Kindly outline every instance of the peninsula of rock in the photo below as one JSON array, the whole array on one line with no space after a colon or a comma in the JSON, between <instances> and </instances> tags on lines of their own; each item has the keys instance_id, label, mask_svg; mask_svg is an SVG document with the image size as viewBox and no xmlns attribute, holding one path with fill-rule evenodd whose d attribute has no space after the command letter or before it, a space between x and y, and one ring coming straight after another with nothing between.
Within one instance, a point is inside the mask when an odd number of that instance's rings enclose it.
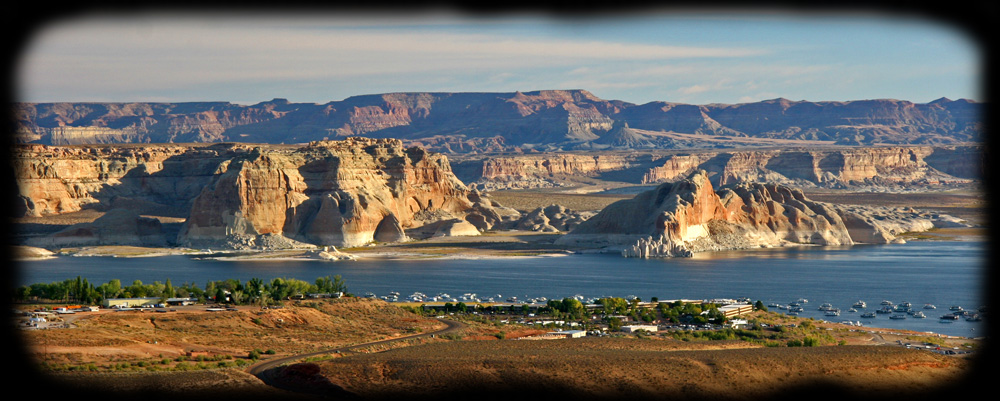
<instances>
[{"instance_id":1,"label":"peninsula of rock","mask_svg":"<svg viewBox=\"0 0 1000 401\"><path fill-rule=\"evenodd\" d=\"M912 210L830 204L810 200L798 189L771 183L745 182L714 188L706 171L700 169L681 181L662 184L633 198L613 203L557 240L559 245L610 249L631 257L655 257L690 256L694 252L801 245L850 245L860 243L890 243L898 240L897 235L906 232L918 232L949 223L947 219Z\"/></svg>"}]
</instances>

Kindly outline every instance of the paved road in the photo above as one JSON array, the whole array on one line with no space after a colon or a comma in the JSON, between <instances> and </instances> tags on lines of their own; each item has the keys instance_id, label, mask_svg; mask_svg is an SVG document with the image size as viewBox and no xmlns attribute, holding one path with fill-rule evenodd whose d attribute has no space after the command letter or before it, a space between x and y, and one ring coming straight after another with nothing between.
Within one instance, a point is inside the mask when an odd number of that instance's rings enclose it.
<instances>
[{"instance_id":1,"label":"paved road","mask_svg":"<svg viewBox=\"0 0 1000 401\"><path fill-rule=\"evenodd\" d=\"M432 332L412 335L401 337L365 343L308 353L272 359L265 360L251 366L247 371L261 379L265 384L276 386L276 384L271 376L273 369L282 365L306 358L333 353L345 352L355 349L391 343L397 341L434 336L451 333L460 330L466 326L462 323L445 319L438 319L448 326L444 329Z\"/></svg>"}]
</instances>

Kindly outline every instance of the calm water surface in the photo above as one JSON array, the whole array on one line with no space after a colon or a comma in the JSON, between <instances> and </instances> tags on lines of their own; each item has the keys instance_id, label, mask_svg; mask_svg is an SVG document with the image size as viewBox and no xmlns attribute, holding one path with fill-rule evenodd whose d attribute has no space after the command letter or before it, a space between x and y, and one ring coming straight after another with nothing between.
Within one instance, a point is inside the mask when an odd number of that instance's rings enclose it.
<instances>
[{"instance_id":1,"label":"calm water surface","mask_svg":"<svg viewBox=\"0 0 1000 401\"><path fill-rule=\"evenodd\" d=\"M944 324L937 318L955 304L971 311L985 304L984 290L987 259L986 242L917 241L905 244L791 248L724 252L697 255L692 258L639 260L612 255L589 254L546 257L499 259L395 260L375 259L335 262L313 261L237 261L197 260L184 255L147 258L67 257L41 261L22 262L19 266L19 284L60 281L81 276L98 285L116 278L127 284L137 280L147 283L170 280L176 286L189 281L203 288L207 281L258 278L268 281L274 278L294 278L311 282L318 277L341 275L352 293L384 295L396 290L403 298L412 293L460 295L473 292L481 298L496 296L526 298L544 297L555 299L577 295L587 298L634 295L646 300L731 298L744 297L769 303L787 304L802 298L808 299L800 316L835 321L861 321L865 326L908 329L971 337L985 335L986 322L956 321ZM878 308L881 301L911 302L916 310L928 303L938 306L936 310L925 310L927 319L890 320L886 314L869 320L847 311L857 300L867 301L869 311ZM817 308L824 302L841 309L840 317L827 317Z\"/></svg>"}]
</instances>

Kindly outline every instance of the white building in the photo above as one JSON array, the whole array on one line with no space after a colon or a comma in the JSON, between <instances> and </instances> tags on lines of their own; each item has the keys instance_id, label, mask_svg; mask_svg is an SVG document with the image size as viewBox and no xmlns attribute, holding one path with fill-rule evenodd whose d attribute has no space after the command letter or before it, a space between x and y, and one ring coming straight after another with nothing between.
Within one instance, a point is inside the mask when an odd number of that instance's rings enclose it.
<instances>
[{"instance_id":1,"label":"white building","mask_svg":"<svg viewBox=\"0 0 1000 401\"><path fill-rule=\"evenodd\" d=\"M627 326L622 326L622 331L629 333L634 333L640 330L644 330L652 333L658 331L658 327L655 325L629 325Z\"/></svg>"},{"instance_id":2,"label":"white building","mask_svg":"<svg viewBox=\"0 0 1000 401\"><path fill-rule=\"evenodd\" d=\"M720 307L717 309L727 318L738 316L743 314L752 312L754 307L750 304L741 304L731 304Z\"/></svg>"}]
</instances>

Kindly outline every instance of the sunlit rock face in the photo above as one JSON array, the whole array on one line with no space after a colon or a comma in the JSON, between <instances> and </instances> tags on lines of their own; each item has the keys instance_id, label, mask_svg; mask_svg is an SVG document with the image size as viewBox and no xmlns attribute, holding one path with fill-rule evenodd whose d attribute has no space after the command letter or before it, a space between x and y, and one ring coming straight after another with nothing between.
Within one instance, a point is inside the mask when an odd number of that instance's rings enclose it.
<instances>
[{"instance_id":1,"label":"sunlit rock face","mask_svg":"<svg viewBox=\"0 0 1000 401\"><path fill-rule=\"evenodd\" d=\"M471 192L451 172L446 157L415 148L404 148L399 140L354 138L343 141L316 142L290 152L255 150L229 164L228 170L194 200L190 216L179 238L181 243L217 240L229 236L250 236L266 234L281 234L289 238L313 244L346 247L362 245L374 241L391 242L407 240L406 230L443 220L459 219L462 229L446 230L444 235L474 235L479 231L464 219L474 213L479 223L488 228L500 221L488 218L487 208L470 200Z\"/></svg>"}]
</instances>

